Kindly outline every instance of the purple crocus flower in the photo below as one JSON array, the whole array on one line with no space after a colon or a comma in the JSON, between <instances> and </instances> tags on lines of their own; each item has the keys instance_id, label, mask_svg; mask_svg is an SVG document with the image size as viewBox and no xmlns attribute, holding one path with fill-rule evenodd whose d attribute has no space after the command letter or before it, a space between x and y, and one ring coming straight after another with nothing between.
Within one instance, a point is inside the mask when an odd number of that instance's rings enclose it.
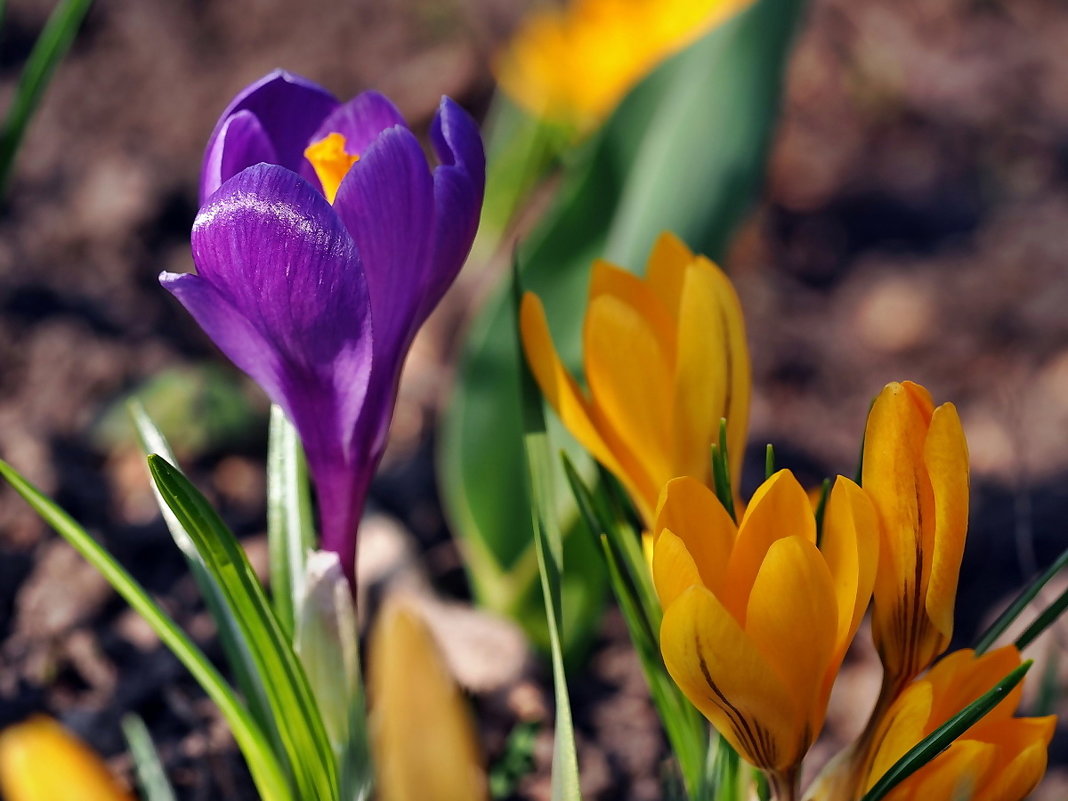
<instances>
[{"instance_id":1,"label":"purple crocus flower","mask_svg":"<svg viewBox=\"0 0 1068 801\"><path fill-rule=\"evenodd\" d=\"M193 225L192 248L197 274L161 274L161 283L181 301L219 348L284 410L301 436L319 501L323 549L337 552L350 579L354 577L355 533L370 481L385 447L402 366L414 335L449 287L470 250L477 227L485 183L485 157L477 126L451 99L443 98L429 134L439 165L430 169L420 144L390 100L368 91L342 104L316 84L278 70L240 92L223 114L207 146L201 178L201 210Z\"/></svg>"}]
</instances>

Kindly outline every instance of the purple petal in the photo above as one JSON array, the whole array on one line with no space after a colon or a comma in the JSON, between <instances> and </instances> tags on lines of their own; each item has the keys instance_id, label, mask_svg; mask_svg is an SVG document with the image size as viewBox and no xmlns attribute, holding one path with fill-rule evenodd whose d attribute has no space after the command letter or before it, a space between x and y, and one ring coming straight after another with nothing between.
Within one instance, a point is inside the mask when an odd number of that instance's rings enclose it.
<instances>
[{"instance_id":1,"label":"purple petal","mask_svg":"<svg viewBox=\"0 0 1068 801\"><path fill-rule=\"evenodd\" d=\"M423 306L419 313L419 325L428 316L452 283L467 257L477 232L485 188L485 153L477 125L467 113L448 97L443 97L430 131L431 143L440 162L433 174L436 213L434 237L434 263L424 290Z\"/></svg>"},{"instance_id":2,"label":"purple petal","mask_svg":"<svg viewBox=\"0 0 1068 801\"><path fill-rule=\"evenodd\" d=\"M313 82L284 71L276 70L247 87L234 98L220 118L207 145L201 179L200 199L201 205L229 176L209 175L208 166L216 149L216 141L222 134L228 119L239 111L247 111L257 118L264 133L274 148L276 162L298 172L304 160L303 153L313 134L320 124L338 105L337 100L327 91ZM251 162L240 167L250 166L257 162Z\"/></svg>"},{"instance_id":3,"label":"purple petal","mask_svg":"<svg viewBox=\"0 0 1068 801\"><path fill-rule=\"evenodd\" d=\"M382 133L347 174L339 189L334 208L358 246L365 269L375 324L375 358L377 362L398 360L398 352L406 349L414 333L413 317L421 303L431 251L434 211L433 185L426 159L415 136L406 128L394 127Z\"/></svg>"},{"instance_id":4,"label":"purple petal","mask_svg":"<svg viewBox=\"0 0 1068 801\"><path fill-rule=\"evenodd\" d=\"M370 302L361 263L351 236L325 198L301 177L279 166L262 164L248 168L224 184L208 201L194 223L191 246L199 275L162 277L165 285L178 297L227 356L253 377L294 422L303 443L320 499L324 547L338 551L343 563L351 567L356 527L375 460L356 449L354 439L371 372L372 346Z\"/></svg>"},{"instance_id":5,"label":"purple petal","mask_svg":"<svg viewBox=\"0 0 1068 801\"><path fill-rule=\"evenodd\" d=\"M212 193L226 181L247 167L260 163L277 163L277 155L273 145L256 116L248 110L240 110L225 119L219 132L210 142L202 171L202 188L210 188ZM201 205L207 199L205 195L201 200Z\"/></svg>"},{"instance_id":6,"label":"purple petal","mask_svg":"<svg viewBox=\"0 0 1068 801\"><path fill-rule=\"evenodd\" d=\"M396 126L407 127L406 121L390 100L378 92L368 91L360 94L351 100L339 106L323 120L310 140L317 141L333 133L338 133L344 136L346 140L345 150L349 153L362 156L380 134L387 129Z\"/></svg>"}]
</instances>

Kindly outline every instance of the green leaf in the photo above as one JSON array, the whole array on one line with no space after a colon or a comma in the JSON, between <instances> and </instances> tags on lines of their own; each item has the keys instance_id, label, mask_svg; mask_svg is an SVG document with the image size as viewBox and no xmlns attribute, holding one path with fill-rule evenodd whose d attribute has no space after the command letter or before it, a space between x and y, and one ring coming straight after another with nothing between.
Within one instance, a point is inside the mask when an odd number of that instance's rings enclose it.
<instances>
[{"instance_id":1,"label":"green leaf","mask_svg":"<svg viewBox=\"0 0 1068 801\"><path fill-rule=\"evenodd\" d=\"M166 503L156 484L152 482L153 492L165 523L172 538L184 557L218 630L219 638L229 667L253 715L274 746L276 752L280 752L281 742L276 720L271 713L266 691L242 632L226 601L225 593L205 563L192 538ZM142 448L146 456L155 452L176 466L177 462L166 438L155 425L140 402L132 399L127 407Z\"/></svg>"},{"instance_id":2,"label":"green leaf","mask_svg":"<svg viewBox=\"0 0 1068 801\"><path fill-rule=\"evenodd\" d=\"M265 735L244 705L212 664L192 641L118 562L64 511L27 481L7 463L0 460L0 474L30 505L41 517L94 567L98 570L115 590L151 627L164 644L190 672L205 692L218 706L246 760L260 796L266 801L297 801Z\"/></svg>"},{"instance_id":3,"label":"green leaf","mask_svg":"<svg viewBox=\"0 0 1068 801\"><path fill-rule=\"evenodd\" d=\"M900 783L932 760L947 748L961 735L999 704L1014 687L1021 682L1033 663L1029 659L1010 673L992 689L950 719L902 756L876 783L863 797L861 801L879 801Z\"/></svg>"},{"instance_id":4,"label":"green leaf","mask_svg":"<svg viewBox=\"0 0 1068 801\"><path fill-rule=\"evenodd\" d=\"M82 21L89 9L92 0L62 0L54 9L34 46L19 78L15 93L0 132L0 193L6 187L14 160L28 124L39 103L56 67L66 54ZM0 6L0 16L4 10Z\"/></svg>"},{"instance_id":5,"label":"green leaf","mask_svg":"<svg viewBox=\"0 0 1068 801\"><path fill-rule=\"evenodd\" d=\"M335 761L317 705L304 672L290 642L283 631L242 548L208 502L180 472L158 454L148 458L151 473L160 493L194 543L204 562L223 592L225 603L241 630L257 674L265 687L271 713L277 723L285 759L301 798L314 798L318 801L338 801L338 777Z\"/></svg>"},{"instance_id":6,"label":"green leaf","mask_svg":"<svg viewBox=\"0 0 1068 801\"><path fill-rule=\"evenodd\" d=\"M552 500L553 487L551 450L549 446L540 391L528 370L522 369L520 373L523 414L523 438L532 502L530 508L550 642L553 676L556 719L552 768L552 801L581 801L576 747L565 670L561 633L562 615L561 580L564 559L562 535L555 519L556 508ZM518 296L519 282L516 277L513 283Z\"/></svg>"},{"instance_id":7,"label":"green leaf","mask_svg":"<svg viewBox=\"0 0 1068 801\"><path fill-rule=\"evenodd\" d=\"M146 801L177 801L177 797L167 777L149 732L142 719L136 715L130 714L123 717L121 725L132 756L139 785Z\"/></svg>"},{"instance_id":8,"label":"green leaf","mask_svg":"<svg viewBox=\"0 0 1068 801\"><path fill-rule=\"evenodd\" d=\"M985 653L1012 624L1041 591L1046 584L1068 565L1068 548L1057 557L1047 570L1038 576L1024 588L1009 606L1003 611L980 637L975 647L976 654Z\"/></svg>"},{"instance_id":9,"label":"green leaf","mask_svg":"<svg viewBox=\"0 0 1068 801\"><path fill-rule=\"evenodd\" d=\"M271 594L275 612L284 630L292 636L294 631L295 609L304 594L303 584L308 553L315 547L316 540L307 467L299 435L280 407L272 404L270 417L267 472L267 501Z\"/></svg>"},{"instance_id":10,"label":"green leaf","mask_svg":"<svg viewBox=\"0 0 1068 801\"><path fill-rule=\"evenodd\" d=\"M630 270L640 270L655 239L662 230L673 230L695 249L719 258L758 191L778 106L785 58L804 0L762 0L659 68L632 92L601 131L570 155L555 205L522 249L523 285L543 298L553 335L565 364L577 373L588 278L593 259L606 256ZM473 323L459 369L459 382L441 429L440 468L444 504L452 526L470 555L469 572L479 601L507 614L516 614L515 599L523 595L524 582L535 581L530 550L532 536L518 434L523 429L517 387L519 359L512 345L516 311L506 289L500 288ZM554 448L564 447L582 476L593 476L590 460L551 415L547 426ZM561 486L561 526L566 542L572 540L579 515Z\"/></svg>"}]
</instances>

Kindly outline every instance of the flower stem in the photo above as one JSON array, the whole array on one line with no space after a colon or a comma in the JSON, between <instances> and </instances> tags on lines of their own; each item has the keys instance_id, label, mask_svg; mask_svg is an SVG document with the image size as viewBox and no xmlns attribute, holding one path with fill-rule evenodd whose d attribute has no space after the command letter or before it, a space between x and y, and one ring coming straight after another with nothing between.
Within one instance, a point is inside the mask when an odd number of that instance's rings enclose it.
<instances>
[{"instance_id":1,"label":"flower stem","mask_svg":"<svg viewBox=\"0 0 1068 801\"><path fill-rule=\"evenodd\" d=\"M780 771L771 771L767 773L770 787L775 801L799 801L800 797L799 788L799 780L800 774L799 765Z\"/></svg>"}]
</instances>

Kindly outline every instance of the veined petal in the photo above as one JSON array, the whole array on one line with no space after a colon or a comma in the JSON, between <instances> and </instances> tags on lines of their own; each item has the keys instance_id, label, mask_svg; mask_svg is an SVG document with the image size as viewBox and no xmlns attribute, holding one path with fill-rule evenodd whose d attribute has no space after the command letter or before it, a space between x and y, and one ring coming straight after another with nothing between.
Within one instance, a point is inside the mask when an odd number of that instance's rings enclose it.
<instances>
[{"instance_id":1,"label":"veined petal","mask_svg":"<svg viewBox=\"0 0 1068 801\"><path fill-rule=\"evenodd\" d=\"M592 300L587 310L584 329L584 355L587 379L592 397L592 408L597 416L626 443L652 479L653 491L645 500L648 509L655 505L660 486L672 477L670 446L670 407L666 388L672 385L670 355L664 353L650 325L637 310L612 295L600 295Z\"/></svg>"},{"instance_id":2,"label":"veined petal","mask_svg":"<svg viewBox=\"0 0 1068 801\"><path fill-rule=\"evenodd\" d=\"M260 163L277 163L278 157L269 137L256 115L247 109L238 111L223 120L218 134L212 139L210 148L205 154L202 172L202 185L212 193L227 180L248 167ZM207 199L206 195L201 198L201 204Z\"/></svg>"},{"instance_id":3,"label":"veined petal","mask_svg":"<svg viewBox=\"0 0 1068 801\"><path fill-rule=\"evenodd\" d=\"M959 574L967 531L969 500L969 469L967 445L961 423L955 407L947 403L934 410L924 449L924 464L931 481L935 510L933 551L930 578L927 590L926 609L933 623L947 639L952 637L954 608Z\"/></svg>"},{"instance_id":4,"label":"veined petal","mask_svg":"<svg viewBox=\"0 0 1068 801\"><path fill-rule=\"evenodd\" d=\"M462 108L449 98L443 97L430 129L430 139L439 164L433 171L435 206L434 261L426 288L424 304L419 314L420 320L425 319L452 283L469 253L478 228L485 188L485 157L484 148L477 124Z\"/></svg>"},{"instance_id":5,"label":"veined petal","mask_svg":"<svg viewBox=\"0 0 1068 801\"><path fill-rule=\"evenodd\" d=\"M744 625L751 589L766 555L772 544L779 539L792 536L801 536L814 544L816 539L814 515L806 493L789 470L780 470L761 485L751 498L740 526L728 567L728 581L724 603L734 616Z\"/></svg>"},{"instance_id":6,"label":"veined petal","mask_svg":"<svg viewBox=\"0 0 1068 801\"><path fill-rule=\"evenodd\" d=\"M700 482L691 477L679 477L668 482L662 491L653 531L656 538L665 529L671 530L682 542L695 563L704 585L720 598L726 591L727 567L736 535L736 526L714 493Z\"/></svg>"},{"instance_id":7,"label":"veined petal","mask_svg":"<svg viewBox=\"0 0 1068 801\"><path fill-rule=\"evenodd\" d=\"M877 398L869 414L865 437L863 464L863 484L879 518L881 537L879 563L874 590L873 637L887 670L898 681L906 681L927 666L948 645L948 638L933 626L927 614L925 598L931 571L931 556L935 549L935 498L930 479L924 467L924 450L933 409L929 394L921 387L906 382L888 384Z\"/></svg>"},{"instance_id":8,"label":"veined petal","mask_svg":"<svg viewBox=\"0 0 1068 801\"><path fill-rule=\"evenodd\" d=\"M843 656L858 628L870 601L878 562L879 537L875 512L864 490L848 479L838 476L827 501L823 519L821 549L834 581L838 618L836 639L840 660Z\"/></svg>"},{"instance_id":9,"label":"veined petal","mask_svg":"<svg viewBox=\"0 0 1068 801\"><path fill-rule=\"evenodd\" d=\"M689 699L716 727L719 732L752 764L765 769L782 769L794 765L793 745L798 714L794 700L767 661L734 618L706 588L694 586L682 593L665 611L660 638L665 664L671 676Z\"/></svg>"},{"instance_id":10,"label":"veined petal","mask_svg":"<svg viewBox=\"0 0 1068 801\"><path fill-rule=\"evenodd\" d=\"M752 588L747 609L745 631L775 670L793 697L801 717L794 723L793 747L798 762L822 729L830 683L826 681L836 650L837 611L832 577L822 556L814 543L802 536L790 536L774 541L768 550Z\"/></svg>"},{"instance_id":11,"label":"veined petal","mask_svg":"<svg viewBox=\"0 0 1068 801\"><path fill-rule=\"evenodd\" d=\"M220 117L206 147L200 187L200 202L201 206L227 180L232 176L209 170L217 145L217 141L231 116L244 110L254 115L270 140L279 164L299 172L304 161L303 152L320 123L338 104L334 96L315 83L282 70L276 70L250 85L236 96ZM238 171L258 162L251 162L238 167L236 163L230 164Z\"/></svg>"},{"instance_id":12,"label":"veined petal","mask_svg":"<svg viewBox=\"0 0 1068 801\"><path fill-rule=\"evenodd\" d=\"M362 157L364 153L381 133L395 126L408 128L404 118L389 99L375 91L366 91L346 102L336 106L321 121L310 138L310 142L320 141L333 133L341 134L345 139L345 148L347 152Z\"/></svg>"},{"instance_id":13,"label":"veined petal","mask_svg":"<svg viewBox=\"0 0 1068 801\"><path fill-rule=\"evenodd\" d=\"M79 740L50 718L38 716L0 732L0 790L7 801L131 801L131 797L111 775L102 761Z\"/></svg>"},{"instance_id":14,"label":"veined petal","mask_svg":"<svg viewBox=\"0 0 1068 801\"><path fill-rule=\"evenodd\" d=\"M670 529L664 529L659 532L653 548L652 565L653 581L662 607L667 608L686 590L692 586L704 586L697 566L682 539L672 533Z\"/></svg>"},{"instance_id":15,"label":"veined petal","mask_svg":"<svg viewBox=\"0 0 1068 801\"><path fill-rule=\"evenodd\" d=\"M522 300L520 311L520 330L522 343L528 364L543 394L570 433L602 464L622 481L633 498L640 499L657 491L634 460L624 453L618 453L608 445L603 434L594 421L588 404L577 384L560 359L553 343L543 305L536 295L527 291ZM651 519L651 509L642 510L644 519Z\"/></svg>"}]
</instances>

